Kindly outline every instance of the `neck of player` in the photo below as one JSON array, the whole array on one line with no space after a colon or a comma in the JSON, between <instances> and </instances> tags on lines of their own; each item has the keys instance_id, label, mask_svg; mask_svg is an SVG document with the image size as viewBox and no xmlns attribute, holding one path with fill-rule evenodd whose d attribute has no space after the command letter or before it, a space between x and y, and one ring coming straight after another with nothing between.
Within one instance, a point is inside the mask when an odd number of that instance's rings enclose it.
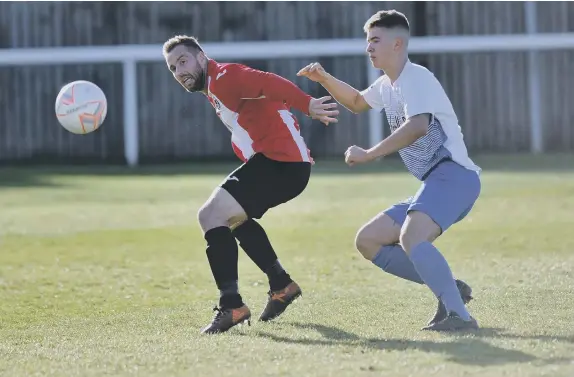
<instances>
[{"instance_id":1,"label":"neck of player","mask_svg":"<svg viewBox=\"0 0 574 377\"><path fill-rule=\"evenodd\" d=\"M408 60L408 56L405 54L402 55L398 56L396 60L391 63L388 67L383 67L381 68L384 72L391 80L393 84L400 76Z\"/></svg>"}]
</instances>

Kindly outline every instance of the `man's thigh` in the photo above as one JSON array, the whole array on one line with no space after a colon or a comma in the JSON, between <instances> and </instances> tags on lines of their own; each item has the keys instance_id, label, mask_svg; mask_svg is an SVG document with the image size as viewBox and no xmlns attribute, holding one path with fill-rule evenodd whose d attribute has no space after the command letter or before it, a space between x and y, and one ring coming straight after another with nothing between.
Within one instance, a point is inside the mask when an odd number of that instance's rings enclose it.
<instances>
[{"instance_id":1,"label":"man's thigh","mask_svg":"<svg viewBox=\"0 0 574 377\"><path fill-rule=\"evenodd\" d=\"M357 235L358 241L365 242L366 240L377 245L389 245L399 242L399 237L401 228L406 218L408 208L410 204L410 198L396 204L395 204L379 213L364 224L359 230Z\"/></svg>"},{"instance_id":2,"label":"man's thigh","mask_svg":"<svg viewBox=\"0 0 574 377\"><path fill-rule=\"evenodd\" d=\"M407 213L413 211L419 211L424 213L430 217L440 228L442 233L446 231L449 227L461 220L470 212L480 193L481 188L480 179L477 173L469 170L453 162L444 162L437 167L426 179L417 193L412 199L411 203L408 208Z\"/></svg>"},{"instance_id":3,"label":"man's thigh","mask_svg":"<svg viewBox=\"0 0 574 377\"><path fill-rule=\"evenodd\" d=\"M381 214L387 215L391 219L398 225L399 230L403 225L406 219L408 210L412 202L413 197L409 197L403 201L399 202L384 210Z\"/></svg>"},{"instance_id":4,"label":"man's thigh","mask_svg":"<svg viewBox=\"0 0 574 377\"><path fill-rule=\"evenodd\" d=\"M384 212L381 212L367 222L358 231L355 240L355 245L358 251L368 260L373 260L382 246L391 245L398 243L401 229L401 225L396 222Z\"/></svg>"},{"instance_id":5,"label":"man's thigh","mask_svg":"<svg viewBox=\"0 0 574 377\"><path fill-rule=\"evenodd\" d=\"M198 220L204 233L216 227L237 224L239 224L246 220L246 215L245 211L242 207L231 194L221 187L217 187L198 211Z\"/></svg>"},{"instance_id":6,"label":"man's thigh","mask_svg":"<svg viewBox=\"0 0 574 377\"><path fill-rule=\"evenodd\" d=\"M261 154L257 154L230 174L220 186L231 194L244 209L248 217L259 219L271 208L288 201L299 195L304 190L308 183L310 175L310 164L304 163L287 163L271 160Z\"/></svg>"},{"instance_id":7,"label":"man's thigh","mask_svg":"<svg viewBox=\"0 0 574 377\"><path fill-rule=\"evenodd\" d=\"M311 164L307 162L281 162L270 160L274 167L275 176L273 180L272 190L275 192L270 198L269 203L269 208L271 208L290 201L299 196L306 188L309 182L311 173Z\"/></svg>"}]
</instances>

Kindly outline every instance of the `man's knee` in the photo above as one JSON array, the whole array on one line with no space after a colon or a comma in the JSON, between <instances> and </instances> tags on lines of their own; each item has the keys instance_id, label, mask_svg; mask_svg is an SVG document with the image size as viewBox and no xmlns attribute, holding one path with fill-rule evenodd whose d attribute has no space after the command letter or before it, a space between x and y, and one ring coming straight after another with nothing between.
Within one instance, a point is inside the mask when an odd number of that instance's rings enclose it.
<instances>
[{"instance_id":1,"label":"man's knee","mask_svg":"<svg viewBox=\"0 0 574 377\"><path fill-rule=\"evenodd\" d=\"M246 220L247 216L239 203L225 190L221 188L217 188L203 206L198 210L197 219L204 233L211 229L222 226L236 226Z\"/></svg>"},{"instance_id":2,"label":"man's knee","mask_svg":"<svg viewBox=\"0 0 574 377\"><path fill-rule=\"evenodd\" d=\"M355 246L361 255L368 260L373 260L382 246L393 244L397 243L399 238L400 226L386 214L380 214L363 226L357 233L355 239Z\"/></svg>"},{"instance_id":3,"label":"man's knee","mask_svg":"<svg viewBox=\"0 0 574 377\"><path fill-rule=\"evenodd\" d=\"M207 201L198 211L197 216L198 221L203 231L206 232L211 229L221 226L225 226L227 222L225 218L225 213L221 209L219 204L216 199Z\"/></svg>"},{"instance_id":4,"label":"man's knee","mask_svg":"<svg viewBox=\"0 0 574 377\"><path fill-rule=\"evenodd\" d=\"M358 251L364 258L368 260L372 260L376 255L376 249L380 246L371 238L369 236L368 232L365 232L363 228L357 232L355 239L355 246Z\"/></svg>"},{"instance_id":5,"label":"man's knee","mask_svg":"<svg viewBox=\"0 0 574 377\"><path fill-rule=\"evenodd\" d=\"M202 205L199 209L197 213L197 219L199 223L202 228L206 225L212 220L213 214L217 212L215 207L215 203L211 202L212 201L208 201Z\"/></svg>"},{"instance_id":6,"label":"man's knee","mask_svg":"<svg viewBox=\"0 0 574 377\"><path fill-rule=\"evenodd\" d=\"M406 220L400 232L399 241L403 249L408 253L409 255L414 247L423 242L433 242L441 233L440 227L425 213L418 211L413 211L409 213L408 212Z\"/></svg>"}]
</instances>

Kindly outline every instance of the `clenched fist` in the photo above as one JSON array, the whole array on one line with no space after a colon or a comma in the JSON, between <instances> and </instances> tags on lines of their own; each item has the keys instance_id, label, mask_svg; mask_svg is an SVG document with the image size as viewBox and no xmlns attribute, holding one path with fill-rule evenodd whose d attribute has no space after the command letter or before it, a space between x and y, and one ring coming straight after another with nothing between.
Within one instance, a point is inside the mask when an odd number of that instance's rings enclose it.
<instances>
[{"instance_id":1,"label":"clenched fist","mask_svg":"<svg viewBox=\"0 0 574 377\"><path fill-rule=\"evenodd\" d=\"M357 146L350 146L345 153L345 161L350 167L358 163L362 163L367 162L373 159L371 155L369 155L368 151L364 149Z\"/></svg>"}]
</instances>

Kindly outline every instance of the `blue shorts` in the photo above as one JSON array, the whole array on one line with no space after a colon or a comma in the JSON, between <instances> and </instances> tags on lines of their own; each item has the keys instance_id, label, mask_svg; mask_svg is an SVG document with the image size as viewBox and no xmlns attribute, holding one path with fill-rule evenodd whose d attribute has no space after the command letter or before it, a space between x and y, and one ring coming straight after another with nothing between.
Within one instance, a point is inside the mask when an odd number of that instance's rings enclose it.
<instances>
[{"instance_id":1,"label":"blue shorts","mask_svg":"<svg viewBox=\"0 0 574 377\"><path fill-rule=\"evenodd\" d=\"M449 227L463 219L469 213L480 194L481 188L480 176L477 172L467 169L450 160L441 163L426 177L417 193L413 196L383 211L396 222L402 226L409 211L419 211L425 213L436 223L440 226L442 232L446 231Z\"/></svg>"}]
</instances>

